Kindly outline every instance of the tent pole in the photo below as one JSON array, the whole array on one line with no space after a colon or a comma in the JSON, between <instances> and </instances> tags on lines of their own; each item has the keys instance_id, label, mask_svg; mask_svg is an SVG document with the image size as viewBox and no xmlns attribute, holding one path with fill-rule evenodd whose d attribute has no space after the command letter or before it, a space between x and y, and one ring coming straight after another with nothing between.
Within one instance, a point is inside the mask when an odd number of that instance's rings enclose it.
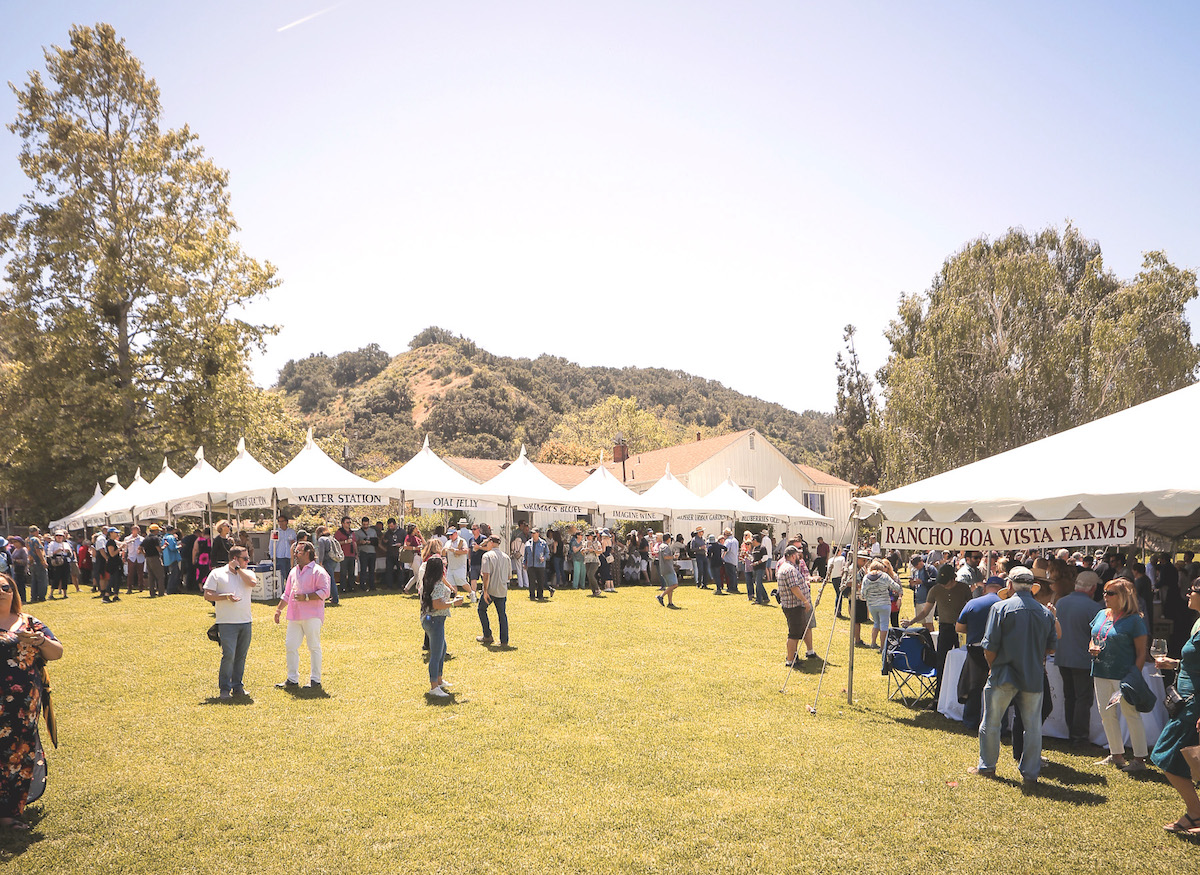
<instances>
[{"instance_id":1,"label":"tent pole","mask_svg":"<svg viewBox=\"0 0 1200 875\"><path fill-rule=\"evenodd\" d=\"M847 705L853 705L854 662L856 638L854 634L854 619L856 615L856 604L858 583L857 579L859 543L861 527L861 519L854 507L855 517L854 538L851 545L852 575L850 588L851 596L849 607L851 618L851 625L849 639L848 674L847 687Z\"/></svg>"}]
</instances>

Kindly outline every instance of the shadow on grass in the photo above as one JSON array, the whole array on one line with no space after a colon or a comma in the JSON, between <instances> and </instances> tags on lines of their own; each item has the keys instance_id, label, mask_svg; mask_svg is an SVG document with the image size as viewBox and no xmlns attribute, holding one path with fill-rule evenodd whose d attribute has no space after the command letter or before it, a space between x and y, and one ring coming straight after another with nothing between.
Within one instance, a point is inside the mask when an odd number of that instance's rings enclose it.
<instances>
[{"instance_id":1,"label":"shadow on grass","mask_svg":"<svg viewBox=\"0 0 1200 875\"><path fill-rule=\"evenodd\" d=\"M436 697L427 692L425 696L426 705L432 707L445 707L459 704L456 693L448 691L449 695L445 697Z\"/></svg>"},{"instance_id":2,"label":"shadow on grass","mask_svg":"<svg viewBox=\"0 0 1200 875\"><path fill-rule=\"evenodd\" d=\"M515 645L507 644L489 643L483 642L478 642L481 648L493 653L514 652L518 649Z\"/></svg>"},{"instance_id":3,"label":"shadow on grass","mask_svg":"<svg viewBox=\"0 0 1200 875\"><path fill-rule=\"evenodd\" d=\"M1109 800L1106 795L1089 790L1039 781L1035 784L1022 786L1022 790L1025 795L1037 797L1078 806L1095 806L1105 803Z\"/></svg>"},{"instance_id":4,"label":"shadow on grass","mask_svg":"<svg viewBox=\"0 0 1200 875\"><path fill-rule=\"evenodd\" d=\"M33 845L41 841L45 836L37 829L44 816L42 805L38 804L27 807L21 820L29 826L28 830L13 829L9 827L0 827L0 863L7 863L15 859L24 853Z\"/></svg>"},{"instance_id":5,"label":"shadow on grass","mask_svg":"<svg viewBox=\"0 0 1200 875\"><path fill-rule=\"evenodd\" d=\"M323 686L306 686L285 687L284 691L294 698L299 699L328 699L332 698L331 694L327 692Z\"/></svg>"},{"instance_id":6,"label":"shadow on grass","mask_svg":"<svg viewBox=\"0 0 1200 875\"><path fill-rule=\"evenodd\" d=\"M1062 784L1071 786L1092 784L1093 785L1108 785L1108 780L1104 775L1078 770L1064 763L1050 761L1042 769L1043 775Z\"/></svg>"},{"instance_id":7,"label":"shadow on grass","mask_svg":"<svg viewBox=\"0 0 1200 875\"><path fill-rule=\"evenodd\" d=\"M216 697L211 696L201 700L200 705L240 706L253 705L255 701L253 696L236 696L232 699L226 700Z\"/></svg>"}]
</instances>

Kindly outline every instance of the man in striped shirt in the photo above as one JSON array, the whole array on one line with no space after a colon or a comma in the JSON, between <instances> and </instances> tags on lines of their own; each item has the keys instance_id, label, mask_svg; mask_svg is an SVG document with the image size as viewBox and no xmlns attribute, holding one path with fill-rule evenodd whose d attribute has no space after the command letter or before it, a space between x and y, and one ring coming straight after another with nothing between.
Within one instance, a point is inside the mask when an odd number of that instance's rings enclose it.
<instances>
[{"instance_id":1,"label":"man in striped shirt","mask_svg":"<svg viewBox=\"0 0 1200 875\"><path fill-rule=\"evenodd\" d=\"M796 662L798 645L801 638L805 641L807 658L816 658L817 654L813 648L813 636L810 622L813 614L813 608L808 570L797 547L789 546L784 550L783 560L776 570L780 604L788 623L787 655L786 665L790 667Z\"/></svg>"}]
</instances>

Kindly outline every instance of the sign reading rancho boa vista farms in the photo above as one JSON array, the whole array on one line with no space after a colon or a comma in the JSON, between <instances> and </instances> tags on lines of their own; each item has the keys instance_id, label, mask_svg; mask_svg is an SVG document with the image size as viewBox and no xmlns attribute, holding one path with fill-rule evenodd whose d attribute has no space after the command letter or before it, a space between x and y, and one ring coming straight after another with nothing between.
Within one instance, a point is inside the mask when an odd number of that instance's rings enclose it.
<instances>
[{"instance_id":1,"label":"sign reading rancho boa vista farms","mask_svg":"<svg viewBox=\"0 0 1200 875\"><path fill-rule=\"evenodd\" d=\"M913 550L934 548L956 550L966 549L999 551L1020 549L1127 545L1134 541L1134 519L1132 514L1123 517L1044 521L1032 521L994 524L965 522L943 523L919 521L901 522L883 521L879 542L882 547Z\"/></svg>"}]
</instances>

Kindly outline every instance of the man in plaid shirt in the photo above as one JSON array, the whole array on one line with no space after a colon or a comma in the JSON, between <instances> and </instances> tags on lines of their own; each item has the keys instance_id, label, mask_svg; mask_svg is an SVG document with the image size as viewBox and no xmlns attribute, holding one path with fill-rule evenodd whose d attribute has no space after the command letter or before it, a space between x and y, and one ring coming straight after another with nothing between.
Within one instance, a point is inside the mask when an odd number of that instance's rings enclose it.
<instances>
[{"instance_id":1,"label":"man in plaid shirt","mask_svg":"<svg viewBox=\"0 0 1200 875\"><path fill-rule=\"evenodd\" d=\"M800 555L800 551L795 545L785 548L783 560L776 569L780 604L788 623L787 656L786 666L791 667L796 663L798 644L802 637L805 642L808 658L816 658L817 654L813 648L813 640L811 624L813 609L808 569Z\"/></svg>"}]
</instances>

